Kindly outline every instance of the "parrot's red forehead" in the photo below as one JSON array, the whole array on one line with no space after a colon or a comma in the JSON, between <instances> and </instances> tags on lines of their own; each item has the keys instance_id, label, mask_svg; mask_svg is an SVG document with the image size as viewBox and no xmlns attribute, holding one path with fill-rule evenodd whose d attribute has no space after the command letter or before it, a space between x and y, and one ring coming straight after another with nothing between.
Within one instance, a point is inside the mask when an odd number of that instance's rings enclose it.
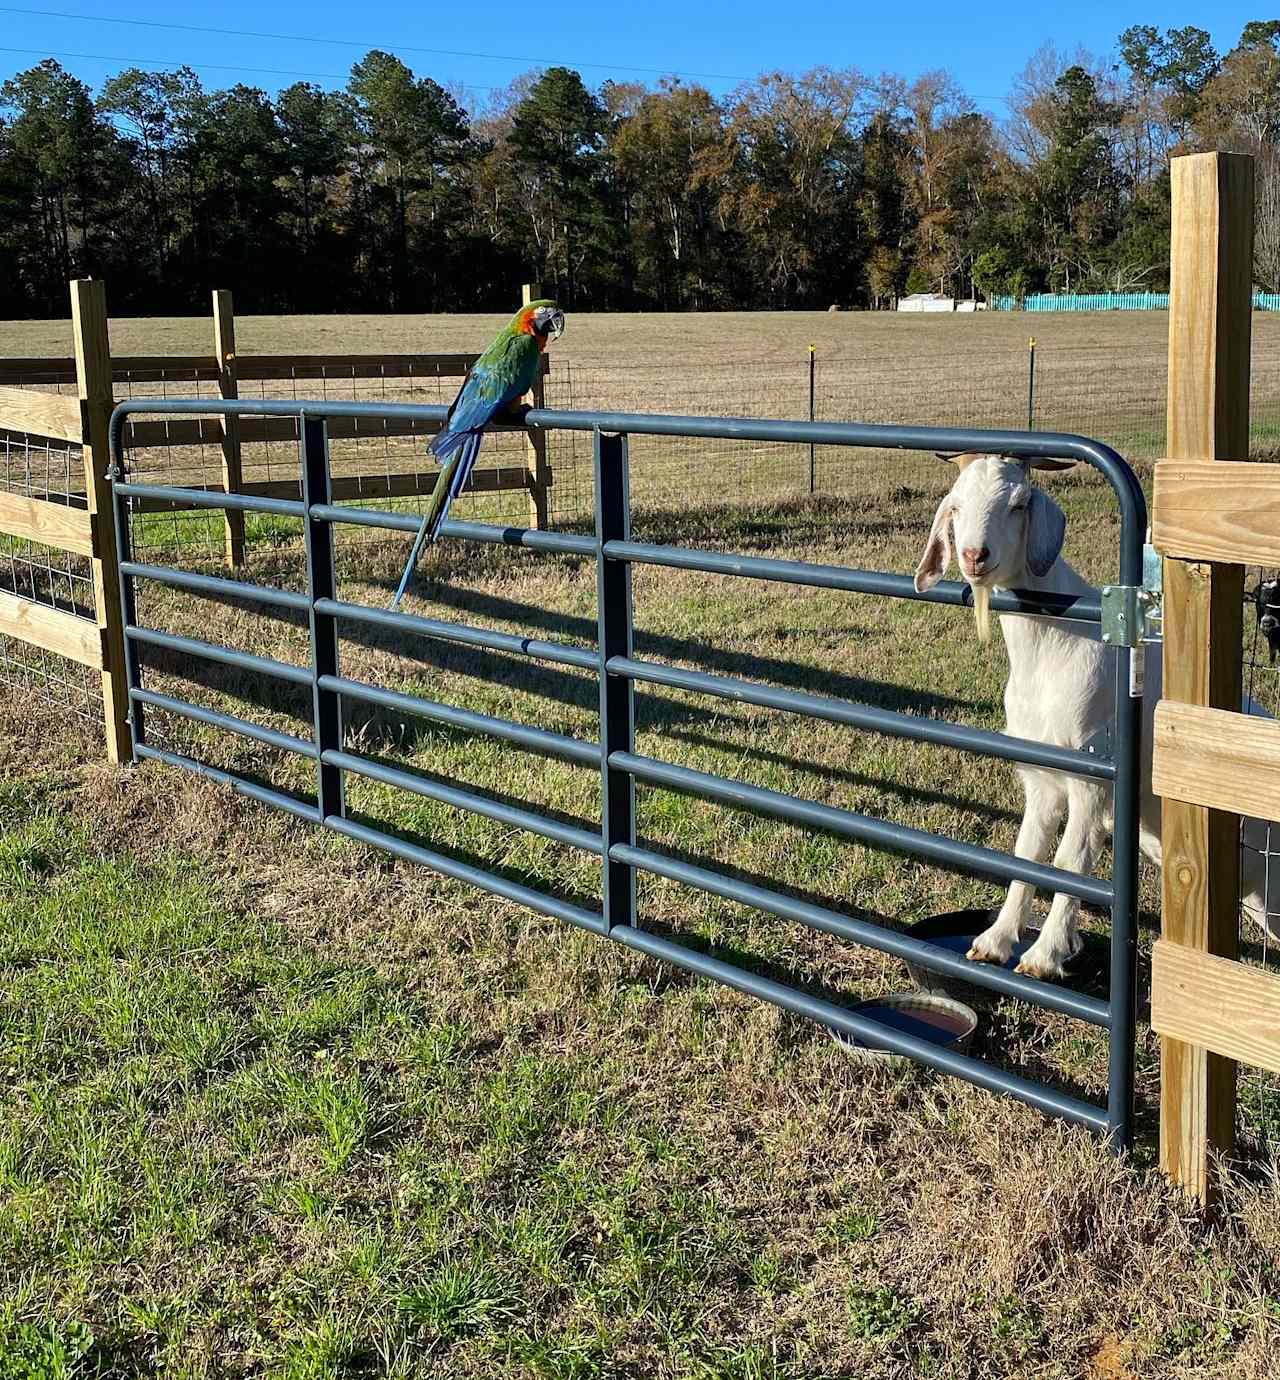
<instances>
[{"instance_id":1,"label":"parrot's red forehead","mask_svg":"<svg viewBox=\"0 0 1280 1380\"><path fill-rule=\"evenodd\" d=\"M522 309L517 315L514 327L516 332L534 336L537 340L540 353L547 348L547 339L544 334L540 334L535 330L534 321L535 307L529 306Z\"/></svg>"}]
</instances>

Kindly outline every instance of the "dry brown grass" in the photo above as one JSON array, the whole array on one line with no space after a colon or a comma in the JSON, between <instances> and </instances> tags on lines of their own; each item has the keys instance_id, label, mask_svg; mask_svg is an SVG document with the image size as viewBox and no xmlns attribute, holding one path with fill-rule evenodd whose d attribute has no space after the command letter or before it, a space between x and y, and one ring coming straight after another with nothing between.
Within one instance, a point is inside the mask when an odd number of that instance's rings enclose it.
<instances>
[{"instance_id":1,"label":"dry brown grass","mask_svg":"<svg viewBox=\"0 0 1280 1380\"><path fill-rule=\"evenodd\" d=\"M813 342L822 356L860 356L878 360L932 357L962 366L966 355L1024 351L1029 334L1046 350L1084 347L1131 357L1139 367L1163 360L1168 327L1166 313L985 313L947 316L891 313L726 312L722 313L572 313L560 348L601 366L669 365L674 371L698 366L706 358L735 363L752 372L781 358L802 357ZM501 314L411 316L357 315L290 317L238 315L237 344L241 353L378 353L467 351L489 338L508 318ZM118 354L191 354L211 351L211 327L207 318L114 318L111 323L112 349ZM70 321L0 321L0 355L54 355L71 353ZM1256 312L1253 329L1261 352L1271 353L1280 337L1280 316Z\"/></svg>"},{"instance_id":2,"label":"dry brown grass","mask_svg":"<svg viewBox=\"0 0 1280 1380\"><path fill-rule=\"evenodd\" d=\"M583 314L573 314L565 338L555 346L547 401L551 407L788 417L808 416L808 346L817 349L816 415L821 419L973 426L1021 426L1027 418L1027 338L1037 338L1036 426L1097 436L1132 458L1149 461L1163 451L1167 320L1165 313L919 315L886 313ZM504 318L496 315L465 316L241 317L237 323L239 351L294 356L301 354L469 351L482 349ZM808 492L809 460L807 449L648 441L636 472L637 492L651 501L750 499ZM372 400L447 403L455 386L452 380L353 381L336 376L326 380L242 385L243 396L338 396ZM1254 316L1254 450L1260 454L1274 448L1280 435L1280 318L1271 312ZM210 324L202 318L144 318L112 322L113 349L120 354L202 353L210 349ZM581 518L591 506L588 440L563 434L551 437L552 509L559 521ZM359 442L337 447L340 473L430 471L418 443ZM71 348L67 322L0 322L0 354L57 354ZM216 447L141 457L178 475L219 468ZM246 450L246 477L273 477L292 460L287 445ZM841 455L820 449L815 459L818 492L839 492L849 487ZM210 385L119 383L117 396L208 394ZM494 437L486 445L487 463L523 465L520 440ZM523 498L474 500L475 515L522 517Z\"/></svg>"}]
</instances>

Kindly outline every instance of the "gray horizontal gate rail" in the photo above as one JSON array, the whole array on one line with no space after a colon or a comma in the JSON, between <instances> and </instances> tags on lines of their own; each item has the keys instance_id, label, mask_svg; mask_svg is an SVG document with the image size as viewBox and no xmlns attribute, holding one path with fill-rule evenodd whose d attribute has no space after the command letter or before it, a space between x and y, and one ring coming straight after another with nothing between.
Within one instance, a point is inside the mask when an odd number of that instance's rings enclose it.
<instances>
[{"instance_id":1,"label":"gray horizontal gate rail","mask_svg":"<svg viewBox=\"0 0 1280 1380\"><path fill-rule=\"evenodd\" d=\"M135 758L157 760L224 782L247 796L821 1023L842 1034L1087 1126L1121 1149L1131 1145L1134 1066L1139 702L1129 695L1130 649L1115 648L1113 757L840 700L666 665L634 656L630 574L633 564L648 564L949 605L972 604L968 585L946 580L921 595L907 575L632 542L626 436L639 434L925 451L976 451L1084 462L1109 481L1120 515L1117 583L1140 586L1147 508L1129 466L1110 447L1083 437L1051 433L534 410L526 418L530 428L594 433L596 536L447 521L443 536L592 558L597 567L598 625L596 647L497 632L338 600L333 561L333 527L351 525L414 533L419 516L332 503L325 422L328 417L444 421L445 407L332 401L141 399L118 405L111 421L112 472ZM1111 783L1115 818L1112 877L1100 879L635 754L633 701L636 682L661 685ZM933 865L998 881L1020 880L1106 908L1112 918L1108 1001L965 958L883 926L637 845L634 795L637 780L924 859ZM636 913L636 873L657 875L1108 1030L1110 1046L1107 1102L1102 1106L880 1024L851 1010L642 929ZM338 648L346 625L371 625L412 637L452 642L592 672L600 685L600 740L589 742L354 680L338 671ZM594 831L379 762L347 749L340 726L343 702L361 702L484 735L601 772L601 827ZM300 423L301 499L272 499L133 482L120 451L126 418L138 414L290 416ZM602 860L601 910L593 911L348 818L342 782L349 772L593 853ZM307 547L308 591L300 593L131 560L129 500L159 498L203 508L269 513L300 520ZM134 587L142 579L221 601L243 601L306 616L311 630L311 665L303 667L138 625ZM143 688L139 648L150 645L311 689L312 737L298 738ZM304 800L147 742L145 712L172 712L316 761L316 800ZM1100 600L998 592L991 607L1099 625Z\"/></svg>"}]
</instances>

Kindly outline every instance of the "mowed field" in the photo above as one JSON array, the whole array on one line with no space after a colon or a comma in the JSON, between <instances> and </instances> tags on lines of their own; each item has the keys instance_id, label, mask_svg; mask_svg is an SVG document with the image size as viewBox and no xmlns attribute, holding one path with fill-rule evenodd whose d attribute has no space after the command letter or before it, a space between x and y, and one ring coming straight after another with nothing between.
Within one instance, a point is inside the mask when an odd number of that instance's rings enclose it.
<instances>
[{"instance_id":1,"label":"mowed field","mask_svg":"<svg viewBox=\"0 0 1280 1380\"><path fill-rule=\"evenodd\" d=\"M934 357L962 364L965 351L996 352L1023 349L1032 333L1043 346L1067 345L1131 351L1146 364L1164 356L1168 317L1164 312L927 314L872 312L569 313L564 336L557 346L596 364L626 367L670 362L674 368L694 369L709 359L757 367L815 346L824 355L865 355L877 359ZM489 339L510 317L501 313L446 315L237 316L237 347L243 353L376 353L468 351ZM188 317L112 318L112 350L122 354L195 354L212 349L208 318ZM72 350L70 319L63 321L0 321L0 355L66 355ZM1262 343L1280 340L1280 316L1255 313L1255 332Z\"/></svg>"},{"instance_id":2,"label":"mowed field","mask_svg":"<svg viewBox=\"0 0 1280 1380\"><path fill-rule=\"evenodd\" d=\"M1036 338L1034 426L1095 436L1142 465L1164 453L1167 314L1157 312L920 314L916 313L570 313L564 337L554 345L547 401L553 407L797 418L809 416L809 346L816 355L814 410L819 419L988 427L1026 426L1028 415L1028 340ZM237 317L238 353L302 355L469 352L482 350L507 317L496 315ZM723 497L728 486L739 498L808 491L808 453L758 464L742 453L723 460L712 446L701 468L675 443L637 470L637 483L658 482L668 499L674 487ZM327 378L242 383L241 396L346 396L368 401L448 402L456 383L432 378L352 381L335 368ZM1255 454L1280 446L1280 314L1254 313L1253 417ZM116 355L209 354L213 348L208 317L114 319L110 334ZM70 322L0 322L0 356L65 356L71 352ZM567 487L552 498L560 517L582 516L591 485L583 445L552 438ZM190 395L196 385L120 382L117 396ZM846 486L837 457L817 456L817 488L831 493ZM674 484L660 477L675 470Z\"/></svg>"},{"instance_id":3,"label":"mowed field","mask_svg":"<svg viewBox=\"0 0 1280 1380\"><path fill-rule=\"evenodd\" d=\"M810 416L809 347L814 348L813 414L820 419L976 427L1023 427L1029 418L1029 337L1037 341L1032 418L1037 429L1083 433L1105 441L1143 467L1164 452L1167 317L1165 313L957 314L821 313L570 314L565 336L552 347L547 399L549 407L788 418ZM655 507L729 497L748 502L810 492L837 493L856 487L843 452L645 439L633 469L633 494ZM479 352L507 318L500 315L238 317L238 353L283 355ZM318 376L240 382L241 397L341 397L373 402L448 403L457 381L423 372L411 378L353 380L338 367ZM117 319L111 323L112 350L117 355L209 354L213 348L208 318ZM1254 315L1254 452L1270 452L1280 441L1280 317L1262 312ZM560 432L550 437L552 519L563 522L590 516L590 438ZM339 474L431 472L418 442L358 442L335 446ZM71 350L70 322L0 322L0 356L66 356ZM220 455L216 447L134 457L140 468L168 472L175 481L216 478ZM277 478L293 460L288 447L249 447L245 453L245 479ZM211 384L120 380L116 397L209 395ZM488 464L524 466L520 438L492 437L485 447ZM471 503L471 515L519 515L518 500L503 508L490 499Z\"/></svg>"},{"instance_id":4,"label":"mowed field","mask_svg":"<svg viewBox=\"0 0 1280 1380\"><path fill-rule=\"evenodd\" d=\"M863 1377L1264 1380L1280 1348L1280 1193L1266 1166L1257 1084L1244 1085L1242 1167L1221 1220L1203 1226L1154 1168L1157 1049L1145 1026L1139 1042L1140 1145L1128 1161L1026 1108L921 1070L854 1065L818 1028L154 764L119 771L97 761L93 734L16 689L0 699L0 1374L17 1377L602 1377L761 1380ZM635 569L637 656L998 729L1003 645L979 646L965 612L658 568ZM1021 800L1007 765L648 686L637 694L638 752L1002 849L1012 848ZM929 457L845 457L839 492L719 491L688 450L684 482L636 498L638 539L909 573L952 472ZM661 790L640 790L642 840L890 925L999 898L994 886ZM343 674L586 739L598 732L593 678L515 658L377 634L344 642ZM595 564L501 548L444 544L424 561L406 606L435 618L591 645L595 629ZM897 962L653 878L639 888L643 924L845 1003L906 986ZM596 774L440 726L375 715L348 722L355 751L591 826L600 811ZM598 900L598 859L433 802L351 779L351 811L414 840L586 904ZM937 367L965 381L964 329L1010 331L1005 320L823 316L651 318L692 379L700 357L688 338L717 322L746 396L761 397L774 324L788 352L824 329L931 342ZM982 1056L1092 1099L1105 1089L1106 1041L1092 1026L967 993L979 1010ZM304 626L146 587L139 621L298 663L308 656ZM147 685L296 734L302 702L250 678L149 657ZM296 758L153 712L153 740L303 793L311 770ZM1094 580L1112 572L1117 525L1106 488L1089 474L1046 477L1069 516L1067 556ZM384 605L408 545L347 529L339 549L340 598ZM196 515L138 524L157 558L208 570L220 534ZM250 575L293 588L303 579L296 532L275 518L250 522ZM428 349L390 333L275 346L259 338L241 321L240 350ZM471 349L493 319L442 322L433 349ZM598 346L648 317L580 319ZM1141 319L1150 370L1163 368L1163 318ZM1158 887L1144 876L1143 985ZM1054 319L1102 330L1134 318ZM117 351L159 349L122 334L112 326ZM203 350L194 334L167 348Z\"/></svg>"},{"instance_id":5,"label":"mowed field","mask_svg":"<svg viewBox=\"0 0 1280 1380\"><path fill-rule=\"evenodd\" d=\"M1008 399L1012 415L1025 417L1028 338L1036 336L1041 383L1064 398L1070 389L1095 409L1100 392L1130 411L1153 394L1163 397L1167 323L1166 313L1041 314L989 313L950 315L879 313L570 313L565 334L552 348L553 376L569 366L588 391L587 405L642 410L709 410L760 415L766 403L782 408L778 415L797 416L807 407L808 350L814 346L820 382L840 391L838 408L820 408L820 415L856 420L897 408L902 420L923 420L956 398ZM509 318L499 315L237 317L237 349L241 354L428 353L479 351ZM212 350L210 321L195 317L112 320L112 352L121 355L202 354ZM70 322L0 322L0 356L66 356L72 351ZM1255 355L1280 364L1280 316L1258 312L1255 319Z\"/></svg>"}]
</instances>

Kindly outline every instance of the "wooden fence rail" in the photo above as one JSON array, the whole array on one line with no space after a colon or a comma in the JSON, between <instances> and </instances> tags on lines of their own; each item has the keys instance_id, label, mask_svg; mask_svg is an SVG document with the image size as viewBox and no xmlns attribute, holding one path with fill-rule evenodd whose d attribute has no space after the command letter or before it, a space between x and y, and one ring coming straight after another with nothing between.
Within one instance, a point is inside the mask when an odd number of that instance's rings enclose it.
<instances>
[{"instance_id":1,"label":"wooden fence rail","mask_svg":"<svg viewBox=\"0 0 1280 1380\"><path fill-rule=\"evenodd\" d=\"M81 442L83 431L80 406L77 399L8 386L0 386L0 430L77 444Z\"/></svg>"},{"instance_id":2,"label":"wooden fence rail","mask_svg":"<svg viewBox=\"0 0 1280 1380\"><path fill-rule=\"evenodd\" d=\"M108 341L105 291L102 282L71 283L72 326L76 352L69 357L0 357L0 436L79 446L83 459L83 486L56 499L0 491L0 533L87 558L91 566L97 621L0 590L0 633L102 671L107 753L114 762L130 756L118 574L108 476L107 428L117 386L145 383L216 384L219 398L236 398L244 384L328 380L455 380L463 378L479 356L473 353L344 354L288 356L238 354L231 293L218 289L212 297L212 354L112 357ZM298 480L244 480L244 445L298 440L295 418L131 420L124 436L130 447L219 447L220 483L192 486L273 497L297 497ZM530 525L546 528L551 475L543 436L519 427L494 427L525 436L524 455L509 465L494 464L471 475L471 491L527 493ZM399 474L338 475L332 495L337 500L428 496L439 472L423 458L422 468ZM333 419L327 430L332 439L430 436L439 425L404 420ZM224 514L226 558L231 567L243 566L245 556L244 513ZM542 407L548 362L545 356L530 401ZM181 503L159 500L141 505L141 511L175 511ZM76 396L38 390L74 386ZM536 288L524 286L524 303L538 296Z\"/></svg>"},{"instance_id":3,"label":"wooden fence rail","mask_svg":"<svg viewBox=\"0 0 1280 1380\"><path fill-rule=\"evenodd\" d=\"M130 754L117 562L107 479L107 425L113 404L108 359L105 296L101 282L72 282L72 312L77 344L74 377L78 398L0 384L0 433L78 447L82 461L84 492L62 494L59 499L0 491L0 533L88 559L94 592L95 612L90 617L0 589L0 633L101 672L107 752L112 761L126 760Z\"/></svg>"},{"instance_id":4,"label":"wooden fence rail","mask_svg":"<svg viewBox=\"0 0 1280 1380\"><path fill-rule=\"evenodd\" d=\"M0 533L90 558L94 552L92 519L86 510L48 499L39 499L0 491ZM0 402L0 426L6 414Z\"/></svg>"}]
</instances>

